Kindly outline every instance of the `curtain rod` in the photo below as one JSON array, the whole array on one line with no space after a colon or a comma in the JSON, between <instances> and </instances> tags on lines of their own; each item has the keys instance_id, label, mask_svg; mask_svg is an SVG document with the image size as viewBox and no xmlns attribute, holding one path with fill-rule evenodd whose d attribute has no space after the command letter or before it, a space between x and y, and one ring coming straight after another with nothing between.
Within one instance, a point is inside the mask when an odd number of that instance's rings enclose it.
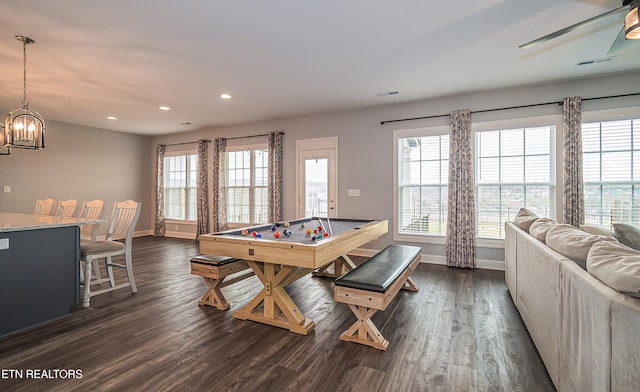
<instances>
[{"instance_id":1,"label":"curtain rod","mask_svg":"<svg viewBox=\"0 0 640 392\"><path fill-rule=\"evenodd\" d=\"M249 138L260 137L269 136L269 134L267 132L266 134L262 134L245 136L239 136L235 137L225 138L227 140L241 139L245 138ZM279 134L283 135L286 133L282 132L278 132Z\"/></svg>"},{"instance_id":2,"label":"curtain rod","mask_svg":"<svg viewBox=\"0 0 640 392\"><path fill-rule=\"evenodd\" d=\"M167 146L184 145L190 144L194 144L199 143L200 140L197 141L186 142L178 143L166 144L162 144L160 145ZM208 142L211 142L211 140L205 139L200 139L203 140L204 140Z\"/></svg>"},{"instance_id":3,"label":"curtain rod","mask_svg":"<svg viewBox=\"0 0 640 392\"><path fill-rule=\"evenodd\" d=\"M563 101L556 101L552 102L549 102L534 104L515 106L480 110L472 111L472 113L481 113L522 108L542 106L557 104L559 105L563 105ZM389 123L409 121L423 119L429 119L443 117L447 117L451 114L440 114L436 115L417 117L383 121L379 124L383 125ZM616 98L634 96L640 95L640 93L629 93L631 94L626 94L607 96L587 98L583 98L582 101L597 100L601 99Z\"/></svg>"}]
</instances>

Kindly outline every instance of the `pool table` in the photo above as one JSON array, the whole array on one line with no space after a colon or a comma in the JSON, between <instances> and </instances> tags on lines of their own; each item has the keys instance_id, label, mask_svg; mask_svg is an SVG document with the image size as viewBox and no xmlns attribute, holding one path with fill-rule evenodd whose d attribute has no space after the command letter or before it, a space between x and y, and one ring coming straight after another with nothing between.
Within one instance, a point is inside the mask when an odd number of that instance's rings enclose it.
<instances>
[{"instance_id":1,"label":"pool table","mask_svg":"<svg viewBox=\"0 0 640 392\"><path fill-rule=\"evenodd\" d=\"M347 269L353 268L353 264L348 258L347 253L385 234L388 230L388 220L370 220L308 217L302 219L225 231L200 236L200 253L232 257L246 260L264 287L260 293L243 308L234 312L233 317L244 320L250 320L288 329L292 332L306 335L315 327L313 320L306 319L285 290L285 286L315 270L324 275L327 266L339 259ZM320 237L314 240L311 238L320 225ZM274 235L276 231L280 233L279 238ZM323 238L324 231L330 234ZM306 233L307 229L311 230L310 234ZM288 236L283 230L289 231ZM258 233L262 238L256 238ZM333 268L338 268L339 263Z\"/></svg>"}]
</instances>

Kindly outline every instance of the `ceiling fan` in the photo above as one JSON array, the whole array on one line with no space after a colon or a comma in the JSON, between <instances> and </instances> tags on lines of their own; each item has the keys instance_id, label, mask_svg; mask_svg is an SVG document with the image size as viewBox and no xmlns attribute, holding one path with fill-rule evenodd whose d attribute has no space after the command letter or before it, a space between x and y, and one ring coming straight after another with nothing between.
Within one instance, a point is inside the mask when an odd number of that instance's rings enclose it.
<instances>
[{"instance_id":1,"label":"ceiling fan","mask_svg":"<svg viewBox=\"0 0 640 392\"><path fill-rule=\"evenodd\" d=\"M604 19L622 12L628 10L625 20L625 24L611 46L607 54L611 54L626 47L640 41L640 31L639 12L640 0L622 0L622 6L612 10L577 23L562 29L538 38L520 45L519 48L526 49L545 42L571 32L579 28L584 27L597 21Z\"/></svg>"}]
</instances>

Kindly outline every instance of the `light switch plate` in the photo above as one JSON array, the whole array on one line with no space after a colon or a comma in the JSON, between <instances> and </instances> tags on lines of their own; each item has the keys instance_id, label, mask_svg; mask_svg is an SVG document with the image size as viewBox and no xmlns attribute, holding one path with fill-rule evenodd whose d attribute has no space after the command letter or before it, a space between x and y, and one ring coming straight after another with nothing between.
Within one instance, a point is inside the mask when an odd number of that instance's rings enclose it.
<instances>
[{"instance_id":1,"label":"light switch plate","mask_svg":"<svg viewBox=\"0 0 640 392\"><path fill-rule=\"evenodd\" d=\"M4 238L0 239L0 250L4 250L9 249L9 238Z\"/></svg>"},{"instance_id":2,"label":"light switch plate","mask_svg":"<svg viewBox=\"0 0 640 392\"><path fill-rule=\"evenodd\" d=\"M11 186L7 185L6 184L3 188L3 192L6 193L10 193L11 191Z\"/></svg>"},{"instance_id":3,"label":"light switch plate","mask_svg":"<svg viewBox=\"0 0 640 392\"><path fill-rule=\"evenodd\" d=\"M360 195L360 189L348 189L348 196L353 197L359 197Z\"/></svg>"}]
</instances>

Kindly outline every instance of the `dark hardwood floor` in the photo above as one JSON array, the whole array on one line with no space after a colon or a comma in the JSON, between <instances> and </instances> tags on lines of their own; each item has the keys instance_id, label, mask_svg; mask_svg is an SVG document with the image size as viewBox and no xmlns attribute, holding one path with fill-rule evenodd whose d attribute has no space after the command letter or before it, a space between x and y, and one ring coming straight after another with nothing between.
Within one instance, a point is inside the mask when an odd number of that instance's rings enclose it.
<instances>
[{"instance_id":1,"label":"dark hardwood floor","mask_svg":"<svg viewBox=\"0 0 640 392\"><path fill-rule=\"evenodd\" d=\"M316 320L316 328L306 337L282 329L232 318L232 312L253 297L260 289L258 279L253 277L223 289L232 307L228 312L196 305L206 288L203 278L189 274L189 258L198 253L197 244L190 240L144 237L134 239L133 256L138 293L133 294L127 288L92 298L90 309L75 309L70 316L0 339L0 391L431 391L554 391L553 386L540 358L511 300L504 282L504 273L498 271L454 269L438 265L420 264L412 278L421 289L416 293L402 291L384 312L377 313L373 319L390 343L386 352L339 340L339 335L356 320L348 307L333 301L333 283L329 279L307 276L290 285L288 291L306 317ZM70 370L81 370L82 378L67 378ZM33 372L45 371L54 376L49 379Z\"/></svg>"}]
</instances>

